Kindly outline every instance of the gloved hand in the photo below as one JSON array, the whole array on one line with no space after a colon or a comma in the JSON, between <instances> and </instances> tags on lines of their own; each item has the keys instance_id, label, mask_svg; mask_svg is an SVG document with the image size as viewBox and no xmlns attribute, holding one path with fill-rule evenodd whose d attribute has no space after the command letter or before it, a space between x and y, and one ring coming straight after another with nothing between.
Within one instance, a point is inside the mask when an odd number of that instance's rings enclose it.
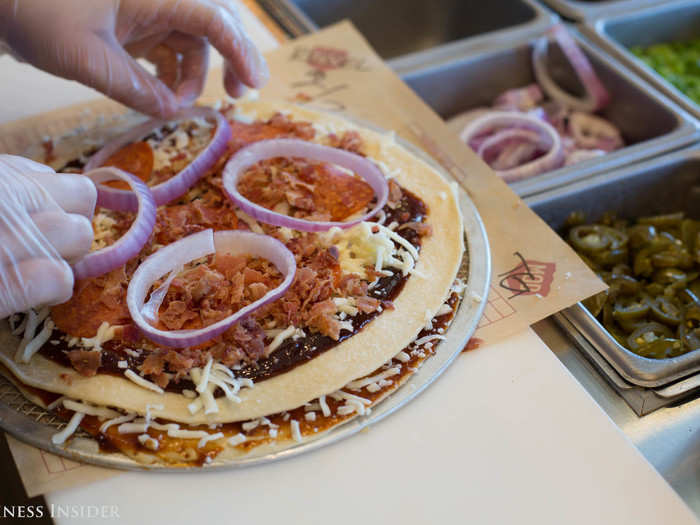
<instances>
[{"instance_id":1,"label":"gloved hand","mask_svg":"<svg viewBox=\"0 0 700 525\"><path fill-rule=\"evenodd\" d=\"M227 90L233 97L243 95L245 85L258 88L267 81L268 71L264 60L246 33L230 0L0 0L0 37L15 57L53 74L88 85L126 105L147 114L167 118L181 107L191 104L202 91L206 77L208 62L208 42L212 43L226 59L224 82ZM135 59L142 57L156 65L158 79L140 66Z\"/></svg>"},{"instance_id":2,"label":"gloved hand","mask_svg":"<svg viewBox=\"0 0 700 525\"><path fill-rule=\"evenodd\" d=\"M96 203L96 188L90 180L83 176L70 174L55 174L51 168L23 158L9 155L0 155L0 273L0 318L38 306L64 302L71 298L74 280L72 271L67 261L76 261L89 251L93 237L91 219Z\"/></svg>"}]
</instances>

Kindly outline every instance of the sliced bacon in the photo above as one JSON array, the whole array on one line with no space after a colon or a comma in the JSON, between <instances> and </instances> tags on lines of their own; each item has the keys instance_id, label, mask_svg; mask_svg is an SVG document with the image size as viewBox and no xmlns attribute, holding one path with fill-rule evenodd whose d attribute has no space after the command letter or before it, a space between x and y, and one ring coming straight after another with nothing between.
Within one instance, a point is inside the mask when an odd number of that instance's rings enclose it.
<instances>
[{"instance_id":1,"label":"sliced bacon","mask_svg":"<svg viewBox=\"0 0 700 525\"><path fill-rule=\"evenodd\" d=\"M229 331L233 342L240 348L241 348L249 360L253 362L264 355L265 343L264 345L265 334L261 327L253 318L250 317L233 326Z\"/></svg>"},{"instance_id":2,"label":"sliced bacon","mask_svg":"<svg viewBox=\"0 0 700 525\"><path fill-rule=\"evenodd\" d=\"M76 349L65 352L75 370L82 375L88 377L96 376L97 371L101 365L101 351L97 350L90 350Z\"/></svg>"},{"instance_id":3,"label":"sliced bacon","mask_svg":"<svg viewBox=\"0 0 700 525\"><path fill-rule=\"evenodd\" d=\"M365 156L364 149L364 142L358 131L345 131L342 135L338 136L335 134L329 134L329 146L346 150L360 155Z\"/></svg>"},{"instance_id":4,"label":"sliced bacon","mask_svg":"<svg viewBox=\"0 0 700 525\"><path fill-rule=\"evenodd\" d=\"M184 324L193 319L197 318L197 315L193 312L188 310L187 304L183 301L171 301L163 312L160 313L159 320L166 326L168 330L181 330Z\"/></svg>"},{"instance_id":5,"label":"sliced bacon","mask_svg":"<svg viewBox=\"0 0 700 525\"><path fill-rule=\"evenodd\" d=\"M359 311L365 313L371 313L377 311L381 303L378 299L366 296L356 298L356 305Z\"/></svg>"},{"instance_id":6,"label":"sliced bacon","mask_svg":"<svg viewBox=\"0 0 700 525\"><path fill-rule=\"evenodd\" d=\"M399 185L392 179L388 180L389 190L389 194L388 198L387 203L390 207L394 208L399 205L401 200L403 196L403 193Z\"/></svg>"},{"instance_id":7,"label":"sliced bacon","mask_svg":"<svg viewBox=\"0 0 700 525\"><path fill-rule=\"evenodd\" d=\"M346 274L339 280L338 288L341 292L342 295L348 296L362 296L366 294L368 289L368 283L364 281L356 274Z\"/></svg>"},{"instance_id":8,"label":"sliced bacon","mask_svg":"<svg viewBox=\"0 0 700 525\"><path fill-rule=\"evenodd\" d=\"M340 331L340 322L335 318L336 306L332 299L327 299L313 305L308 313L307 323L310 328L330 337L335 340L338 340Z\"/></svg>"},{"instance_id":9,"label":"sliced bacon","mask_svg":"<svg viewBox=\"0 0 700 525\"><path fill-rule=\"evenodd\" d=\"M163 351L155 351L148 354L139 368L144 375L160 375L164 371L166 363L165 357Z\"/></svg>"},{"instance_id":10,"label":"sliced bacon","mask_svg":"<svg viewBox=\"0 0 700 525\"><path fill-rule=\"evenodd\" d=\"M228 342L219 342L211 347L210 351L213 358L217 361L230 368L238 364L246 359L246 355L240 347L232 345Z\"/></svg>"},{"instance_id":11,"label":"sliced bacon","mask_svg":"<svg viewBox=\"0 0 700 525\"><path fill-rule=\"evenodd\" d=\"M178 351L174 350L168 350L164 358L170 371L175 374L175 379L178 380L182 377L186 376L192 368L198 364L194 356L190 355L192 351L188 349Z\"/></svg>"},{"instance_id":12,"label":"sliced bacon","mask_svg":"<svg viewBox=\"0 0 700 525\"><path fill-rule=\"evenodd\" d=\"M217 255L211 265L212 269L221 273L230 281L235 274L242 273L246 267L247 259L244 255L236 256L225 254L217 254Z\"/></svg>"},{"instance_id":13,"label":"sliced bacon","mask_svg":"<svg viewBox=\"0 0 700 525\"><path fill-rule=\"evenodd\" d=\"M244 123L237 120L230 121L232 133L231 147L234 152L246 145L257 141L279 137L293 137L308 140L314 139L315 131L312 125L307 122L297 122L293 121L286 116L280 113L276 113L272 118L265 122Z\"/></svg>"},{"instance_id":14,"label":"sliced bacon","mask_svg":"<svg viewBox=\"0 0 700 525\"><path fill-rule=\"evenodd\" d=\"M411 229L421 237L433 235L432 226L423 222L409 222L401 225L397 230L400 231L406 229Z\"/></svg>"}]
</instances>

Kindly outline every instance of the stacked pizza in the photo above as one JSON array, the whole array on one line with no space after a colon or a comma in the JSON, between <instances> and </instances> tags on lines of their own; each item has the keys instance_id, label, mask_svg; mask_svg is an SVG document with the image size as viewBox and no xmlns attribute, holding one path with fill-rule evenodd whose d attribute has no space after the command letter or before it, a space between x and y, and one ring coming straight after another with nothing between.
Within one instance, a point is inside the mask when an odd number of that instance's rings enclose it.
<instances>
[{"instance_id":1,"label":"stacked pizza","mask_svg":"<svg viewBox=\"0 0 700 525\"><path fill-rule=\"evenodd\" d=\"M75 288L71 301L13 316L1 332L0 370L35 402L57 412L69 422L53 439L58 446L66 443L79 428L96 439L105 452L116 450L144 463L186 466L285 448L317 438L343 422L369 414L374 405L397 388L434 352L455 312L462 287L456 277L464 252L462 223L453 188L437 171L399 145L393 136L361 128L339 118L284 104L252 101L187 109L170 121L144 120L130 114L109 125L53 139L40 159L58 170L85 173L98 187L98 204L93 220L95 234L91 254L74 264Z\"/></svg>"}]
</instances>

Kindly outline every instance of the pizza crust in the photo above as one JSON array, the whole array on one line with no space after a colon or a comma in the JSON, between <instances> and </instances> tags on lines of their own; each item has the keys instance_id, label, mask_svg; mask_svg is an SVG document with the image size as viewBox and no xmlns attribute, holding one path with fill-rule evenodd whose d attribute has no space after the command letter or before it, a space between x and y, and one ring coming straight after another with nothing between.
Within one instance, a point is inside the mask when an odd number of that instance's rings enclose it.
<instances>
[{"instance_id":1,"label":"pizza crust","mask_svg":"<svg viewBox=\"0 0 700 525\"><path fill-rule=\"evenodd\" d=\"M285 103L249 101L235 104L243 113L264 119L281 110L297 120L308 121L336 133L353 130L358 131L364 139L368 156L389 166L399 184L419 196L428 206L428 221L433 230L432 236L423 239L417 270L424 276L412 275L394 302L395 309L385 311L358 333L308 362L298 366L288 372L261 382L240 392L241 403L232 403L224 398L218 399L219 412L206 415L202 412L192 415L186 407L192 400L175 393L158 394L141 387L127 379L105 374L87 378L38 354L27 364L16 363L13 358L20 338L11 335L7 321L0 326L0 361L21 381L31 386L95 404L114 407L143 415L147 404L162 404L165 408L157 414L162 418L185 424L209 424L247 420L295 408L311 400L338 390L349 382L372 372L399 352L411 342L443 303L456 276L464 250L461 214L450 184L436 170L395 142L392 135L384 135L352 124L340 118L307 110Z\"/></svg>"}]
</instances>

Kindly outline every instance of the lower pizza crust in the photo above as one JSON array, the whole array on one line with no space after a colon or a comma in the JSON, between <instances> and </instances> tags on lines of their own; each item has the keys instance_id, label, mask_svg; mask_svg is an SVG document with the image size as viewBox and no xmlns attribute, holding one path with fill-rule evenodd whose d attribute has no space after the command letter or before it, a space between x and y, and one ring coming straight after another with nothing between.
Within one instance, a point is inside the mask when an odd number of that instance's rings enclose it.
<instances>
[{"instance_id":1,"label":"lower pizza crust","mask_svg":"<svg viewBox=\"0 0 700 525\"><path fill-rule=\"evenodd\" d=\"M94 444L103 452L118 452L145 466L156 465L177 468L207 465L215 459L217 463L228 463L245 458L261 457L318 440L337 428L363 416L369 415L373 408L404 385L428 358L434 355L439 341L430 337L441 338L455 316L459 303L459 293L454 290L446 304L450 307L449 312L436 316L430 330L424 329L421 333L420 344L414 343L369 375L372 379L378 374L394 369L399 371L388 376L391 380L375 393L370 393L366 386L346 385L342 392L363 399L367 402L362 414L355 412L342 415L338 409L341 404L334 397L324 400L329 410L329 417L323 417L318 399L288 412L270 415L260 420L261 424L250 431L245 429L245 424L219 425L214 428L199 427L195 430L206 430L211 434L222 432L224 437L200 447L197 439L169 439L165 449L154 451L136 443L137 434L122 435L121 446L110 440L108 436L94 431L105 421L95 418L85 427L86 418L81 426L98 441ZM0 364L0 373L16 386L26 398L47 410L47 398L40 392L23 384ZM245 441L239 444L229 444L228 439L235 435L240 435L245 430ZM72 416L71 411L59 408L58 415L68 419ZM299 426L299 433L295 437L291 427L291 421L296 421ZM161 424L170 422L159 419L159 413L153 413L154 420ZM309 412L315 412L313 420L306 420L305 415ZM153 434L162 443L163 435ZM116 426L109 431L114 433ZM273 427L274 435L270 434Z\"/></svg>"}]
</instances>

